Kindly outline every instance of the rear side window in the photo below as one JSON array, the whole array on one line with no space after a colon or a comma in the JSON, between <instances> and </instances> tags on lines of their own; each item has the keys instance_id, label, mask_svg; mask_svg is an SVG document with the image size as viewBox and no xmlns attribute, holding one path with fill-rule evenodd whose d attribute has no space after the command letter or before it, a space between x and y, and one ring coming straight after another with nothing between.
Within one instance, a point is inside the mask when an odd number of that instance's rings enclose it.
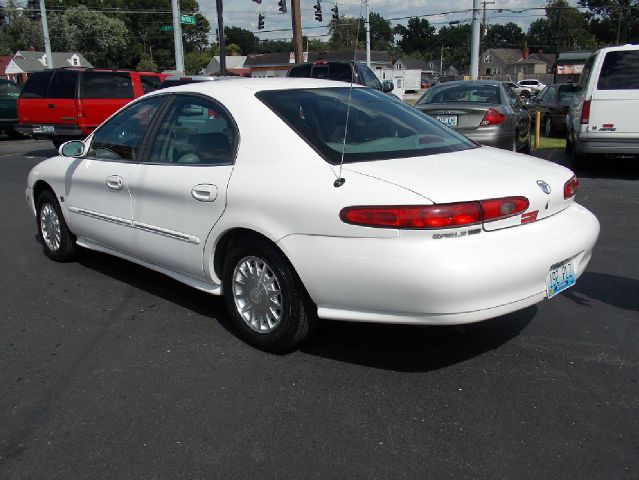
<instances>
[{"instance_id":1,"label":"rear side window","mask_svg":"<svg viewBox=\"0 0 639 480\"><path fill-rule=\"evenodd\" d=\"M39 99L46 98L47 91L52 74L51 70L50 71L35 72L30 75L21 93L20 98L27 99Z\"/></svg>"},{"instance_id":2,"label":"rear side window","mask_svg":"<svg viewBox=\"0 0 639 480\"><path fill-rule=\"evenodd\" d=\"M127 99L134 97L132 84L130 74L123 72L84 72L83 77L83 90L82 98L87 99L100 99L104 98Z\"/></svg>"},{"instance_id":3,"label":"rear side window","mask_svg":"<svg viewBox=\"0 0 639 480\"><path fill-rule=\"evenodd\" d=\"M140 79L143 91L145 94L155 90L159 89L161 83L160 78L156 76L140 75Z\"/></svg>"},{"instance_id":4,"label":"rear side window","mask_svg":"<svg viewBox=\"0 0 639 480\"><path fill-rule=\"evenodd\" d=\"M605 57L601 69L597 85L597 90L624 90L639 89L639 76L636 74L639 70L639 50L631 51L616 51L608 52Z\"/></svg>"},{"instance_id":5,"label":"rear side window","mask_svg":"<svg viewBox=\"0 0 639 480\"><path fill-rule=\"evenodd\" d=\"M54 72L53 77L50 83L48 98L55 99L76 99L76 86L77 72L72 70L61 70Z\"/></svg>"},{"instance_id":6,"label":"rear side window","mask_svg":"<svg viewBox=\"0 0 639 480\"><path fill-rule=\"evenodd\" d=\"M311 75L311 70L312 64L304 64L306 65L295 66L290 69L288 76L290 77L294 77L309 78Z\"/></svg>"}]
</instances>

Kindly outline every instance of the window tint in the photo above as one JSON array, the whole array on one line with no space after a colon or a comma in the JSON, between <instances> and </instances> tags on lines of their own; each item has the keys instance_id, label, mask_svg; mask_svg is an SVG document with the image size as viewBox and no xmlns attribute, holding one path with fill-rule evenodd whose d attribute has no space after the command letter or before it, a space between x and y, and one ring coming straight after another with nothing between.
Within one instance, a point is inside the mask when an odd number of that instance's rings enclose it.
<instances>
[{"instance_id":1,"label":"window tint","mask_svg":"<svg viewBox=\"0 0 639 480\"><path fill-rule=\"evenodd\" d=\"M30 75L21 93L21 98L28 99L41 99L46 97L48 86L52 75L52 71L44 71L42 72L35 72Z\"/></svg>"},{"instance_id":2,"label":"window tint","mask_svg":"<svg viewBox=\"0 0 639 480\"><path fill-rule=\"evenodd\" d=\"M49 88L48 98L55 99L76 99L76 87L77 71L69 70L59 70L54 72Z\"/></svg>"},{"instance_id":3,"label":"window tint","mask_svg":"<svg viewBox=\"0 0 639 480\"><path fill-rule=\"evenodd\" d=\"M605 57L601 69L597 85L597 90L620 90L639 89L639 77L637 73L639 70L639 50L631 51L616 51L608 52Z\"/></svg>"},{"instance_id":4,"label":"window tint","mask_svg":"<svg viewBox=\"0 0 639 480\"><path fill-rule=\"evenodd\" d=\"M571 104L575 96L580 89L578 85L571 84L569 85L560 85L558 89L558 100L560 104L567 105Z\"/></svg>"},{"instance_id":5,"label":"window tint","mask_svg":"<svg viewBox=\"0 0 639 480\"><path fill-rule=\"evenodd\" d=\"M95 132L87 155L98 159L121 160L135 161L146 131L164 98L160 96L155 96L138 102L126 108L98 128Z\"/></svg>"},{"instance_id":6,"label":"window tint","mask_svg":"<svg viewBox=\"0 0 639 480\"><path fill-rule=\"evenodd\" d=\"M150 159L152 163L222 165L232 164L234 159L236 136L234 124L226 112L214 102L203 98L192 96L178 95L164 119L158 133Z\"/></svg>"},{"instance_id":7,"label":"window tint","mask_svg":"<svg viewBox=\"0 0 639 480\"><path fill-rule=\"evenodd\" d=\"M371 160L421 156L438 153L464 150L475 147L474 143L413 108L377 90L358 88L353 88L349 109L349 87L332 88L264 91L255 95L272 110L330 163L339 164L344 150L344 162L358 162ZM346 127L348 108L348 129Z\"/></svg>"},{"instance_id":8,"label":"window tint","mask_svg":"<svg viewBox=\"0 0 639 480\"><path fill-rule=\"evenodd\" d=\"M583 89L585 89L588 83L588 81L592 72L592 68L596 55L591 55L586 62L583 69L582 68L582 73L580 78L580 82L579 82Z\"/></svg>"},{"instance_id":9,"label":"window tint","mask_svg":"<svg viewBox=\"0 0 639 480\"><path fill-rule=\"evenodd\" d=\"M328 65L313 65L312 72L312 76L313 78L324 79L328 79L328 73L329 69Z\"/></svg>"},{"instance_id":10,"label":"window tint","mask_svg":"<svg viewBox=\"0 0 639 480\"><path fill-rule=\"evenodd\" d=\"M90 72L88 71L83 73L83 91L82 98L89 99L114 98L134 98L131 79L129 74L125 72Z\"/></svg>"},{"instance_id":11,"label":"window tint","mask_svg":"<svg viewBox=\"0 0 639 480\"><path fill-rule=\"evenodd\" d=\"M353 76L353 72L352 67L350 63L334 63L329 65L329 79L336 81L350 82L354 81Z\"/></svg>"},{"instance_id":12,"label":"window tint","mask_svg":"<svg viewBox=\"0 0 639 480\"><path fill-rule=\"evenodd\" d=\"M438 103L459 102L488 103L498 104L502 102L498 86L486 85L449 85L431 89L416 103L419 104Z\"/></svg>"},{"instance_id":13,"label":"window tint","mask_svg":"<svg viewBox=\"0 0 639 480\"><path fill-rule=\"evenodd\" d=\"M379 80L371 70L367 66L360 65L360 73L363 78L363 82L366 86L380 90L382 90L381 82Z\"/></svg>"},{"instance_id":14,"label":"window tint","mask_svg":"<svg viewBox=\"0 0 639 480\"><path fill-rule=\"evenodd\" d=\"M140 75L140 79L143 91L145 94L155 90L159 89L161 84L160 77L154 76Z\"/></svg>"},{"instance_id":15,"label":"window tint","mask_svg":"<svg viewBox=\"0 0 639 480\"><path fill-rule=\"evenodd\" d=\"M311 72L312 64L305 64L303 65L295 66L290 68L288 75L290 77L297 77L308 78L311 76Z\"/></svg>"}]
</instances>

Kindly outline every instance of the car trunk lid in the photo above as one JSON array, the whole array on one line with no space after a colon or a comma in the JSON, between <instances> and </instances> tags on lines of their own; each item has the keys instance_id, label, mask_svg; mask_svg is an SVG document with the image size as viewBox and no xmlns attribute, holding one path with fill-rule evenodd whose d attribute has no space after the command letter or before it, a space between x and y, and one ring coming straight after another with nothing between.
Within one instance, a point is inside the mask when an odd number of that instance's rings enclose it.
<instances>
[{"instance_id":1,"label":"car trunk lid","mask_svg":"<svg viewBox=\"0 0 639 480\"><path fill-rule=\"evenodd\" d=\"M523 213L500 220L484 223L484 230L492 231L515 226L546 218L566 208L573 199L564 199L564 184L574 175L567 168L539 159L488 147L479 147L474 149L437 155L348 164L344 169L380 179L400 186L419 194L432 203L452 203L520 196L526 197L530 203L528 209Z\"/></svg>"},{"instance_id":2,"label":"car trunk lid","mask_svg":"<svg viewBox=\"0 0 639 480\"><path fill-rule=\"evenodd\" d=\"M460 104L441 103L437 104L420 105L418 108L423 112L455 130L464 131L471 131L480 127L483 119L490 108L499 110L499 105L481 104Z\"/></svg>"}]
</instances>

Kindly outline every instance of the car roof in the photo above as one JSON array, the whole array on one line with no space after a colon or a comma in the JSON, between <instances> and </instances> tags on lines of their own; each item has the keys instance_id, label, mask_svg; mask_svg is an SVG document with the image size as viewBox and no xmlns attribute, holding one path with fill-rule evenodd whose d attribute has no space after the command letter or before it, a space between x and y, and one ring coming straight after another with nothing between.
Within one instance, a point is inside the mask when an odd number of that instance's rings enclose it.
<instances>
[{"instance_id":1,"label":"car roof","mask_svg":"<svg viewBox=\"0 0 639 480\"><path fill-rule=\"evenodd\" d=\"M248 90L254 92L269 90L303 89L324 88L349 88L342 82L310 78L292 77L282 77L278 78L239 78L233 81L220 81L198 82L172 87L157 91L158 93L175 92L188 92L203 93L221 91L231 92L235 89L238 93ZM365 88L363 87L353 83L353 88Z\"/></svg>"},{"instance_id":2,"label":"car roof","mask_svg":"<svg viewBox=\"0 0 639 480\"><path fill-rule=\"evenodd\" d=\"M497 80L457 80L455 81L451 81L439 84L434 87L441 88L446 87L446 88L454 86L466 85L471 86L494 86L496 87L502 84L502 82Z\"/></svg>"}]
</instances>

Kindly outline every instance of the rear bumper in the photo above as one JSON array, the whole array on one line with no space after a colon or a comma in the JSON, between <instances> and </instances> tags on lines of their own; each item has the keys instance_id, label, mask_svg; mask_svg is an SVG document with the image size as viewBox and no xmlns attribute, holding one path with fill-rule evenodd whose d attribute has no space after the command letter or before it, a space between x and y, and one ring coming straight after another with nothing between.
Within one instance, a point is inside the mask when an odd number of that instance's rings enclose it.
<instances>
[{"instance_id":1,"label":"rear bumper","mask_svg":"<svg viewBox=\"0 0 639 480\"><path fill-rule=\"evenodd\" d=\"M599 231L599 222L589 211L576 203L556 215L523 226L453 238L433 239L433 231L401 231L400 238L384 239L327 237L304 235L290 235L277 242L290 260L317 306L319 317L342 320L412 324L455 324L476 322L512 312L537 303L546 297L546 277L552 265L573 258L577 276L581 275L589 262Z\"/></svg>"},{"instance_id":2,"label":"rear bumper","mask_svg":"<svg viewBox=\"0 0 639 480\"><path fill-rule=\"evenodd\" d=\"M18 118L0 118L0 128L7 128L9 127L14 128L18 126Z\"/></svg>"},{"instance_id":3,"label":"rear bumper","mask_svg":"<svg viewBox=\"0 0 639 480\"><path fill-rule=\"evenodd\" d=\"M514 138L514 133L509 132L505 132L501 129L486 128L484 129L480 128L480 129L469 131L457 130L470 139L480 144L502 149L511 150Z\"/></svg>"},{"instance_id":4,"label":"rear bumper","mask_svg":"<svg viewBox=\"0 0 639 480\"><path fill-rule=\"evenodd\" d=\"M77 125L45 124L21 124L16 126L16 130L24 134L32 136L35 138L55 138L60 137L81 139L87 136L83 132L81 127ZM48 127L52 127L54 131L50 131Z\"/></svg>"},{"instance_id":5,"label":"rear bumper","mask_svg":"<svg viewBox=\"0 0 639 480\"><path fill-rule=\"evenodd\" d=\"M576 148L578 153L593 154L618 154L639 155L639 139L605 139L579 138L576 139Z\"/></svg>"}]
</instances>

